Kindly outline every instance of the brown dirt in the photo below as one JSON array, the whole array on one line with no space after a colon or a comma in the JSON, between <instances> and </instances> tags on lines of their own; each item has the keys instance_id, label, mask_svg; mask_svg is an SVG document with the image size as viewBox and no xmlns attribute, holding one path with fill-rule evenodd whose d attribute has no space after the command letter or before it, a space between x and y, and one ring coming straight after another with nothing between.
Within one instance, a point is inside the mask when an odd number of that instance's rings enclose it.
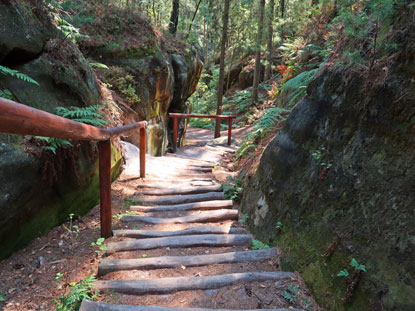
<instances>
[{"instance_id":1,"label":"brown dirt","mask_svg":"<svg viewBox=\"0 0 415 311\"><path fill-rule=\"evenodd\" d=\"M24 310L56 310L54 300L69 292L68 283L78 282L89 275L96 275L98 262L103 254L97 254L91 244L99 238L99 209L97 205L85 216L74 221L73 225L78 225L80 229L79 237L74 236L63 226L57 227L45 236L34 240L25 248L17 252L7 259L0 262L0 290L7 302L0 302L0 307L5 311ZM111 293L100 294L98 300L111 303L152 305L175 307L249 308L300 307L306 298L314 304L306 310L320 310L299 276L298 280L241 284L214 290L185 291L166 295L156 295L134 296ZM114 272L106 275L101 279L147 279L174 276L204 276L251 271L272 271L279 270L279 257L268 261L254 263L220 264L207 266L171 269L162 269L147 271L134 271ZM112 258L150 257L172 255L180 256L213 253L222 253L228 251L245 250L245 247L229 247L215 248L198 247L173 249L167 248L151 250L117 253L110 256ZM126 199L133 197L139 183L144 182L134 176L122 174L119 180L113 184L113 214L121 214L127 211ZM222 162L225 167L215 168L214 172L223 183L225 175L234 174L225 168L234 165L226 156ZM296 302L290 303L284 298L285 292L290 284L299 288ZM187 225L160 225L152 229L171 230L181 229ZM123 224L114 217L114 228L137 228L136 224ZM234 132L236 139L242 138L247 133L241 130ZM170 162L169 156L151 160L154 161ZM56 273L63 273L64 277L57 280ZM151 225L137 225L141 229L149 228ZM237 222L235 226L244 226ZM108 240L115 240L123 238L112 238ZM66 228L71 225L66 223Z\"/></svg>"}]
</instances>

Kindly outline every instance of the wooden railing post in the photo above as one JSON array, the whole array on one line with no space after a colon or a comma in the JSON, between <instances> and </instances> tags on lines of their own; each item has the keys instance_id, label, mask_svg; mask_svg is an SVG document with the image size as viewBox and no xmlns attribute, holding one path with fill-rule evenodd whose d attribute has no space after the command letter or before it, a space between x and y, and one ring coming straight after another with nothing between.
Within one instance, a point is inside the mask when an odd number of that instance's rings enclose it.
<instances>
[{"instance_id":1,"label":"wooden railing post","mask_svg":"<svg viewBox=\"0 0 415 311\"><path fill-rule=\"evenodd\" d=\"M177 148L178 132L178 119L177 117L173 117L173 148L175 152Z\"/></svg>"},{"instance_id":2,"label":"wooden railing post","mask_svg":"<svg viewBox=\"0 0 415 311\"><path fill-rule=\"evenodd\" d=\"M145 162L146 158L146 129L144 128L140 128L140 176L141 178L145 178L146 172L146 166Z\"/></svg>"},{"instance_id":3,"label":"wooden railing post","mask_svg":"<svg viewBox=\"0 0 415 311\"><path fill-rule=\"evenodd\" d=\"M100 205L101 227L101 237L108 238L112 236L112 217L111 194L111 144L110 139L106 141L101 141L98 143L99 155L99 170L100 192Z\"/></svg>"},{"instance_id":4,"label":"wooden railing post","mask_svg":"<svg viewBox=\"0 0 415 311\"><path fill-rule=\"evenodd\" d=\"M232 127L232 119L230 116L228 119L228 143L229 147L231 145L231 141Z\"/></svg>"}]
</instances>

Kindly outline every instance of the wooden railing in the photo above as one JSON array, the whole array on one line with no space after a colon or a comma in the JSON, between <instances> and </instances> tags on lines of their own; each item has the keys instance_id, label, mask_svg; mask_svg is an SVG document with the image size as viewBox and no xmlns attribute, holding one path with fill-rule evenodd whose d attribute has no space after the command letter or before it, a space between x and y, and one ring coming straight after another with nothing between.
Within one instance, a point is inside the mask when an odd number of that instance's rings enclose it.
<instances>
[{"instance_id":1,"label":"wooden railing","mask_svg":"<svg viewBox=\"0 0 415 311\"><path fill-rule=\"evenodd\" d=\"M178 133L178 119L181 118L199 118L220 119L227 119L228 121L228 143L229 147L231 145L232 127L232 120L236 118L236 116L234 115L215 115L193 114L173 113L169 113L169 117L173 118L173 147L175 151L177 147Z\"/></svg>"},{"instance_id":2,"label":"wooden railing","mask_svg":"<svg viewBox=\"0 0 415 311\"><path fill-rule=\"evenodd\" d=\"M15 134L32 135L65 139L81 140L98 141L99 157L100 202L101 228L101 236L107 238L112 236L112 216L111 193L111 139L116 137L133 131L139 129L140 133L140 177L145 178L145 172L146 134L145 129L147 125L147 121L142 121L119 127L107 129L103 129L71 120L8 100L0 98L0 132Z\"/></svg>"}]
</instances>

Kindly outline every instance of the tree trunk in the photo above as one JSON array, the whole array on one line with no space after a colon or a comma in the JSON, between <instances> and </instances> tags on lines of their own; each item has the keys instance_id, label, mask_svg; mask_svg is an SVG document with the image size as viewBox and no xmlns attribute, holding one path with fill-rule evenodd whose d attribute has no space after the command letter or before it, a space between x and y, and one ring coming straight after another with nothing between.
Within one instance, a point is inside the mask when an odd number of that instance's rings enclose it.
<instances>
[{"instance_id":1,"label":"tree trunk","mask_svg":"<svg viewBox=\"0 0 415 311\"><path fill-rule=\"evenodd\" d=\"M177 31L178 24L179 18L179 0L172 0L172 9L170 21L169 26L169 31L171 34L175 34Z\"/></svg>"},{"instance_id":2,"label":"tree trunk","mask_svg":"<svg viewBox=\"0 0 415 311\"><path fill-rule=\"evenodd\" d=\"M285 8L285 0L280 0L280 2L279 2L281 18L284 18Z\"/></svg>"},{"instance_id":3,"label":"tree trunk","mask_svg":"<svg viewBox=\"0 0 415 311\"><path fill-rule=\"evenodd\" d=\"M189 26L188 32L186 36L186 40L189 37L191 30L193 24L196 16L198 12L200 4L201 4L202 0L199 0L195 9L195 11L193 15L192 20Z\"/></svg>"},{"instance_id":4,"label":"tree trunk","mask_svg":"<svg viewBox=\"0 0 415 311\"><path fill-rule=\"evenodd\" d=\"M222 113L223 103L224 76L225 62L225 49L226 47L228 26L229 14L230 0L225 0L225 4L223 16L223 24L221 44L220 67L220 71L218 84L217 99L217 110L216 114L219 115ZM220 125L221 119L216 119L215 133L214 137L216 138L220 137Z\"/></svg>"},{"instance_id":5,"label":"tree trunk","mask_svg":"<svg viewBox=\"0 0 415 311\"><path fill-rule=\"evenodd\" d=\"M255 68L254 75L253 84L252 97L252 101L257 103L258 99L258 87L260 78L261 60L261 47L263 34L264 22L264 18L265 0L259 0L259 12L258 29L256 47Z\"/></svg>"},{"instance_id":6,"label":"tree trunk","mask_svg":"<svg viewBox=\"0 0 415 311\"><path fill-rule=\"evenodd\" d=\"M270 0L268 11L268 30L267 34L268 38L267 43L267 66L265 72L264 81L266 81L270 78L271 74L271 63L273 47L273 26L274 12L275 0Z\"/></svg>"}]
</instances>

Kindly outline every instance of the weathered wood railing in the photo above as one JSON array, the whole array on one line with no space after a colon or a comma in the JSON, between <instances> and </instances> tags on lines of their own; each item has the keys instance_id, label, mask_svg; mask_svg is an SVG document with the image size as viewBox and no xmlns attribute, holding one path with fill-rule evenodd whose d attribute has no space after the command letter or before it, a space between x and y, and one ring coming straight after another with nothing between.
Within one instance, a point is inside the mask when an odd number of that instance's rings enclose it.
<instances>
[{"instance_id":1,"label":"weathered wood railing","mask_svg":"<svg viewBox=\"0 0 415 311\"><path fill-rule=\"evenodd\" d=\"M71 120L8 100L0 97L0 132L25 135L32 135L65 139L82 140L98 141L99 157L100 202L101 228L101 236L107 238L112 235L112 216L111 193L111 139L138 129L140 130L140 176L145 177L146 134L145 129L147 125L146 121L137 122L123 126L107 129L103 129Z\"/></svg>"},{"instance_id":2,"label":"weathered wood railing","mask_svg":"<svg viewBox=\"0 0 415 311\"><path fill-rule=\"evenodd\" d=\"M227 119L228 121L228 143L229 147L231 145L232 127L232 120L236 118L236 116L234 115L215 115L193 114L173 113L169 113L169 117L173 118L173 146L174 150L176 150L178 137L178 119L181 118L199 118L220 119Z\"/></svg>"}]
</instances>

